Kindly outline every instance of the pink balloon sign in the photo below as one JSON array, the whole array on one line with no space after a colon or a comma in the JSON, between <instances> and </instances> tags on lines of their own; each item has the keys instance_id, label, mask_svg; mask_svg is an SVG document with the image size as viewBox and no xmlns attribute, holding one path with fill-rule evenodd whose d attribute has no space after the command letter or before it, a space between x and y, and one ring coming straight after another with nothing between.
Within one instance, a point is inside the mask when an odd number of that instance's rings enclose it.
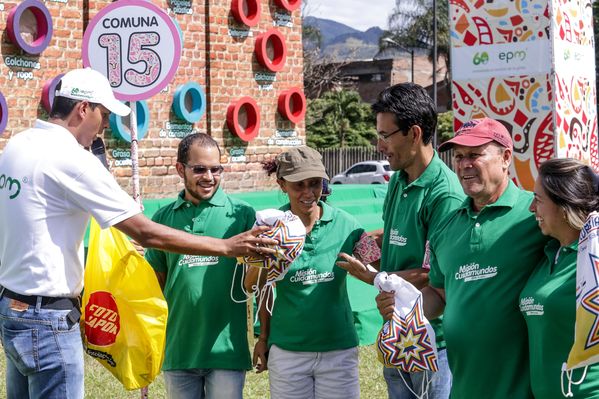
<instances>
[{"instance_id":1,"label":"pink balloon sign","mask_svg":"<svg viewBox=\"0 0 599 399\"><path fill-rule=\"evenodd\" d=\"M84 65L100 72L107 77L117 98L123 101L137 101L150 98L171 82L178 67L181 55L181 39L175 23L166 13L149 1L141 0L129 0L115 2L102 9L90 22L84 34L82 56Z\"/></svg>"}]
</instances>

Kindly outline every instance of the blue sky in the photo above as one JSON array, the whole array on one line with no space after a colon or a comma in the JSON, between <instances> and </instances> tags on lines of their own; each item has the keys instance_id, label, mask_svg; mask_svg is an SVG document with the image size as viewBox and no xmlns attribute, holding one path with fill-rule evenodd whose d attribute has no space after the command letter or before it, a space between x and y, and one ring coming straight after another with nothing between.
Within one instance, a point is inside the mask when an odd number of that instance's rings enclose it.
<instances>
[{"instance_id":1,"label":"blue sky","mask_svg":"<svg viewBox=\"0 0 599 399\"><path fill-rule=\"evenodd\" d=\"M333 20L363 31L373 26L378 26L383 29L388 29L387 21L389 15L395 6L396 0L308 0L307 5L305 9L306 15Z\"/></svg>"}]
</instances>

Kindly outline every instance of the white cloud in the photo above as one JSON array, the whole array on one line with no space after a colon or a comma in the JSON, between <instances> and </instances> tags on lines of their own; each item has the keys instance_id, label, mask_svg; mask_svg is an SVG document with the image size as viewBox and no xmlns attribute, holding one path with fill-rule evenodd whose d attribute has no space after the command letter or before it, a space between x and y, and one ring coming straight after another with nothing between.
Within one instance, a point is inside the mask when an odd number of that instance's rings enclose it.
<instances>
[{"instance_id":1,"label":"white cloud","mask_svg":"<svg viewBox=\"0 0 599 399\"><path fill-rule=\"evenodd\" d=\"M333 20L342 23L359 30L363 31L373 26L378 26L382 29L388 29L388 18L395 5L395 0L309 0L305 11L307 15Z\"/></svg>"}]
</instances>

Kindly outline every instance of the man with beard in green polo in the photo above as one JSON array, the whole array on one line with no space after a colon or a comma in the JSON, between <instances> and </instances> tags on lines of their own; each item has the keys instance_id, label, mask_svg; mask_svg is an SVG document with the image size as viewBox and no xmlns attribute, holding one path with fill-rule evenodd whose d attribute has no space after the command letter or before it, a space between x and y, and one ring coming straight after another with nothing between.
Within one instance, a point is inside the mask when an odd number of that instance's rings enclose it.
<instances>
[{"instance_id":1,"label":"man with beard in green polo","mask_svg":"<svg viewBox=\"0 0 599 399\"><path fill-rule=\"evenodd\" d=\"M160 250L148 249L146 258L154 269L164 293L169 309L164 363L162 368L168 397L175 399L197 398L242 399L246 370L252 369L247 337L247 319L245 297L242 287L242 270L235 272L236 259L216 256L197 256L181 255ZM158 210L152 219L157 222L196 235L226 238L252 227L255 220L255 210L246 203L230 197L224 193L220 185L223 168L220 162L221 154L218 144L207 134L190 134L179 143L176 168L184 183L184 189L174 202Z\"/></svg>"}]
</instances>

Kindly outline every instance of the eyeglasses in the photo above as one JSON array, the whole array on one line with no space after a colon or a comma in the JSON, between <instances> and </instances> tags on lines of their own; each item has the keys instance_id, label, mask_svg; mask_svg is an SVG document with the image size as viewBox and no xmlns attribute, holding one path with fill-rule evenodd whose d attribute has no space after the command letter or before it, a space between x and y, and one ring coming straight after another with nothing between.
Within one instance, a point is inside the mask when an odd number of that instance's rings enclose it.
<instances>
[{"instance_id":1,"label":"eyeglasses","mask_svg":"<svg viewBox=\"0 0 599 399\"><path fill-rule=\"evenodd\" d=\"M186 167L192 169L193 173L197 175L203 175L207 173L209 171L213 176L217 176L221 174L225 168L221 165L211 167L207 167L203 165L190 165L183 163L182 164Z\"/></svg>"},{"instance_id":2,"label":"eyeglasses","mask_svg":"<svg viewBox=\"0 0 599 399\"><path fill-rule=\"evenodd\" d=\"M403 130L400 128L398 128L398 129L392 132L387 134L382 134L384 133L377 132L378 138L379 139L386 143L388 142L390 137L399 132Z\"/></svg>"}]
</instances>

